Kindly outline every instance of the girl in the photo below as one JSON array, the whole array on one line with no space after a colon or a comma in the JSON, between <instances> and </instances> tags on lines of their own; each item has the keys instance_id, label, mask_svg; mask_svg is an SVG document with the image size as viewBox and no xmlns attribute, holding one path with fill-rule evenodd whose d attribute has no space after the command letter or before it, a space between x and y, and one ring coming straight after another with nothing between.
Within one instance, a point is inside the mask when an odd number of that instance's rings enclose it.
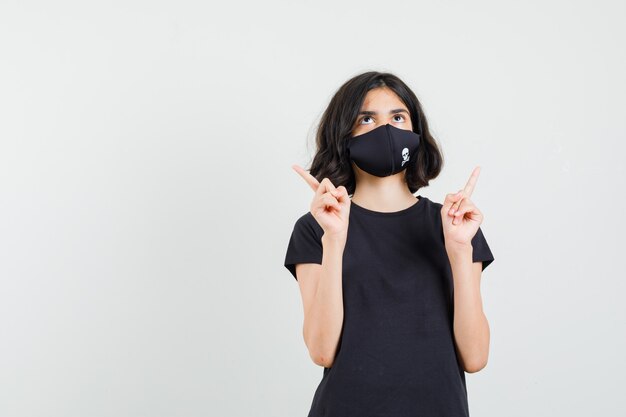
<instances>
[{"instance_id":1,"label":"girl","mask_svg":"<svg viewBox=\"0 0 626 417\"><path fill-rule=\"evenodd\" d=\"M296 221L289 241L284 264L299 284L304 308L303 336L312 360L324 368L322 378L313 396L309 417L362 417L469 416L465 372L476 372L486 366L489 346L489 326L483 311L480 290L481 273L494 259L480 227L483 217L470 198L479 175L479 167L475 168L465 187L456 194L448 194L442 204L415 193L440 174L443 163L441 152L431 134L419 101L409 87L392 73L366 72L349 80L337 91L323 115L317 131L317 151L308 173L298 165L293 166L315 192L309 210Z\"/></svg>"}]
</instances>

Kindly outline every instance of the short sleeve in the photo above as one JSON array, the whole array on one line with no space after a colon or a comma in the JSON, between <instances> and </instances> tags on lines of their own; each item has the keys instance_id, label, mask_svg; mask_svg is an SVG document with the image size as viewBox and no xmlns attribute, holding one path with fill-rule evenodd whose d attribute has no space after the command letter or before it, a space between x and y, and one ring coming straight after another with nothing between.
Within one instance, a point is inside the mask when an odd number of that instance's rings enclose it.
<instances>
[{"instance_id":1,"label":"short sleeve","mask_svg":"<svg viewBox=\"0 0 626 417\"><path fill-rule=\"evenodd\" d=\"M321 238L323 234L323 230L309 211L296 221L291 235L289 240L284 262L284 265L297 281L295 267L297 263L322 263L322 258L323 248Z\"/></svg>"},{"instance_id":2,"label":"short sleeve","mask_svg":"<svg viewBox=\"0 0 626 417\"><path fill-rule=\"evenodd\" d=\"M473 249L473 253L472 257L474 262L483 261L482 270L483 270L494 261L494 257L489 247L481 228L479 227L477 232L471 241Z\"/></svg>"}]
</instances>

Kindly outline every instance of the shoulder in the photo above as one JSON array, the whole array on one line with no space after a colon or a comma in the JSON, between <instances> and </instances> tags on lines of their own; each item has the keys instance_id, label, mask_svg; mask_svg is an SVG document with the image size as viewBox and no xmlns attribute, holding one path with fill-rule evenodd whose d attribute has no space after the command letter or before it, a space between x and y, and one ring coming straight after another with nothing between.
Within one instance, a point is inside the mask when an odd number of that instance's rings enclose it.
<instances>
[{"instance_id":1,"label":"shoulder","mask_svg":"<svg viewBox=\"0 0 626 417\"><path fill-rule=\"evenodd\" d=\"M443 206L443 204L425 197L424 196L426 204L428 205L435 209L441 210L441 209Z\"/></svg>"},{"instance_id":2,"label":"shoulder","mask_svg":"<svg viewBox=\"0 0 626 417\"><path fill-rule=\"evenodd\" d=\"M309 210L298 218L295 223L294 228L300 232L313 234L319 238L323 235L323 230L315 218Z\"/></svg>"},{"instance_id":3,"label":"shoulder","mask_svg":"<svg viewBox=\"0 0 626 417\"><path fill-rule=\"evenodd\" d=\"M422 196L424 200L424 205L426 206L426 210L430 216L435 217L439 217L440 219L441 210L443 206L443 204L436 201L430 199L430 198Z\"/></svg>"},{"instance_id":4,"label":"shoulder","mask_svg":"<svg viewBox=\"0 0 626 417\"><path fill-rule=\"evenodd\" d=\"M444 204L430 199L426 197L421 197L425 199L424 203L425 207L424 212L427 219L429 223L433 226L433 230L436 230L442 239L443 238L442 221L441 211Z\"/></svg>"}]
</instances>

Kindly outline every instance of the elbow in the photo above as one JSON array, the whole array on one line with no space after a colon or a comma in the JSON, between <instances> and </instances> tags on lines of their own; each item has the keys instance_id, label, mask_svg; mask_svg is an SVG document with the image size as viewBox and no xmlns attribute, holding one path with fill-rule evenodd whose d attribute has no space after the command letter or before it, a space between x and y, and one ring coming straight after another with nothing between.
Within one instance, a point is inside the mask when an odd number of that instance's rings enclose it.
<instances>
[{"instance_id":1,"label":"elbow","mask_svg":"<svg viewBox=\"0 0 626 417\"><path fill-rule=\"evenodd\" d=\"M314 338L310 336L307 332L303 331L304 339L310 357L313 362L318 365L326 368L330 368L334 361L337 343L336 342L329 346L329 340L321 339L320 337Z\"/></svg>"},{"instance_id":2,"label":"elbow","mask_svg":"<svg viewBox=\"0 0 626 417\"><path fill-rule=\"evenodd\" d=\"M314 363L321 367L330 368L332 367L334 359L331 355L319 354L313 355L312 353L311 358Z\"/></svg>"},{"instance_id":3,"label":"elbow","mask_svg":"<svg viewBox=\"0 0 626 417\"><path fill-rule=\"evenodd\" d=\"M464 371L468 373L474 373L478 372L486 367L487 363L487 359L483 359L485 360L476 360L470 361L464 364Z\"/></svg>"},{"instance_id":4,"label":"elbow","mask_svg":"<svg viewBox=\"0 0 626 417\"><path fill-rule=\"evenodd\" d=\"M334 360L334 354L330 350L319 347L313 348L307 344L309 355L313 362L318 365L329 369L332 365Z\"/></svg>"}]
</instances>

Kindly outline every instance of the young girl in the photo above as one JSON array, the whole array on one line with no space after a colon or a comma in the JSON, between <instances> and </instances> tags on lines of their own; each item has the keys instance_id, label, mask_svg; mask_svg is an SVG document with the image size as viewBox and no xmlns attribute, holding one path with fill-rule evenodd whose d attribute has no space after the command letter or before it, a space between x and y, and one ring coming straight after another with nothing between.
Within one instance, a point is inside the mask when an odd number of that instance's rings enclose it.
<instances>
[{"instance_id":1,"label":"young girl","mask_svg":"<svg viewBox=\"0 0 626 417\"><path fill-rule=\"evenodd\" d=\"M322 118L317 132L317 151L308 173L298 166L293 167L313 189L314 195L309 211L296 220L283 264L299 283L304 309L304 340L313 361L323 367L323 376L313 396L309 417L456 417L469 416L465 372L477 372L487 364L489 344L489 326L483 311L480 290L481 273L494 259L480 227L483 217L470 198L478 178L479 168L475 169L465 187L456 194L448 194L443 204L414 193L440 174L443 160L415 94L397 77L389 73L367 72L350 79L336 92Z\"/></svg>"}]
</instances>

